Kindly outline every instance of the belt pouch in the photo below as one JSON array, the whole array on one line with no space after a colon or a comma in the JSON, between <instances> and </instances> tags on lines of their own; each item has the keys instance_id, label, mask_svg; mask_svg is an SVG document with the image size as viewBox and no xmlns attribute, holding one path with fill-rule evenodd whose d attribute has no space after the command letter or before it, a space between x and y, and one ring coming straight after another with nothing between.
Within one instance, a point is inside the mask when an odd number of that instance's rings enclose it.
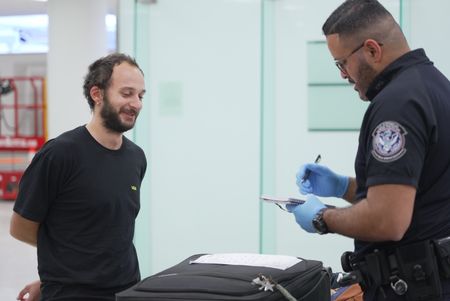
<instances>
[{"instance_id":1,"label":"belt pouch","mask_svg":"<svg viewBox=\"0 0 450 301\"><path fill-rule=\"evenodd\" d=\"M428 241L411 244L397 248L395 254L398 265L398 277L406 282L408 286L406 296L408 301L428 301L441 300L442 291L437 263L432 244Z\"/></svg>"},{"instance_id":2,"label":"belt pouch","mask_svg":"<svg viewBox=\"0 0 450 301\"><path fill-rule=\"evenodd\" d=\"M389 274L388 265L386 261L386 257L384 251L376 251L372 253L365 256L365 261L367 265L368 274L372 281L371 285L376 286L384 285L389 283Z\"/></svg>"},{"instance_id":3,"label":"belt pouch","mask_svg":"<svg viewBox=\"0 0 450 301\"><path fill-rule=\"evenodd\" d=\"M438 239L433 241L437 258L439 269L440 272L442 277L446 279L450 278L450 237L444 237L446 238Z\"/></svg>"}]
</instances>

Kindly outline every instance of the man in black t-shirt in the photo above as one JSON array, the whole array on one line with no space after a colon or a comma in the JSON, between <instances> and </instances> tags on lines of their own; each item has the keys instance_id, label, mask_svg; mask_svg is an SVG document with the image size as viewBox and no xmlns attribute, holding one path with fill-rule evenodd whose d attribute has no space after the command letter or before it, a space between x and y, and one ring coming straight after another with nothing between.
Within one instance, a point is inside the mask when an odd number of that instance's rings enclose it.
<instances>
[{"instance_id":1,"label":"man in black t-shirt","mask_svg":"<svg viewBox=\"0 0 450 301\"><path fill-rule=\"evenodd\" d=\"M133 128L142 106L142 100L145 90L143 73L133 58L123 54L115 53L99 59L90 66L84 82L84 93L92 112L92 120L86 125L78 127L48 141L35 156L22 177L12 219L10 232L17 239L37 247L39 280L25 287L19 294L18 299L23 301L25 295L29 294L28 300L115 300L115 294L137 283L140 279L138 261L133 242L135 220L140 208L140 189L147 165L144 150L123 136L123 132Z\"/></svg>"},{"instance_id":2,"label":"man in black t-shirt","mask_svg":"<svg viewBox=\"0 0 450 301\"><path fill-rule=\"evenodd\" d=\"M344 258L351 270L361 272L360 282L364 289L364 300L443 300L450 300L450 280L440 277L431 240L450 236L450 128L448 124L450 113L450 81L435 68L422 49L411 51L401 29L392 16L377 0L347 0L332 13L322 28L327 40L328 47L343 78L353 85L362 100L370 102L361 126L358 151L355 162L356 178L339 175L322 165L313 163L303 165L297 174L297 183L301 193L308 194L306 204L288 207L302 228L309 232L322 234L333 232L355 239L355 252ZM328 208L315 196L344 198L352 205L345 208Z\"/></svg>"}]
</instances>

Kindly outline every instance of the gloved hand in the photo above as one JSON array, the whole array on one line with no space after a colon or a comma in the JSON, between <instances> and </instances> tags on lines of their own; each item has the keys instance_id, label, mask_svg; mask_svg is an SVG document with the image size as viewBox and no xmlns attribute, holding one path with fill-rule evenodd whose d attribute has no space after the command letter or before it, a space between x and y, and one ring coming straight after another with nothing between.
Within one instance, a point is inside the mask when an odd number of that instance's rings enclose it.
<instances>
[{"instance_id":1,"label":"gloved hand","mask_svg":"<svg viewBox=\"0 0 450 301\"><path fill-rule=\"evenodd\" d=\"M331 170L328 167L314 163L309 163L301 166L296 176L297 180L296 182L300 192L303 194L308 194L310 193L318 196L327 197L343 197L343 196L347 190L349 183L349 177L336 174ZM309 175L305 181L301 181L309 169Z\"/></svg>"},{"instance_id":2,"label":"gloved hand","mask_svg":"<svg viewBox=\"0 0 450 301\"><path fill-rule=\"evenodd\" d=\"M320 210L326 207L316 196L312 195L307 195L305 203L297 205L293 204L286 205L286 209L290 212L294 214L297 223L306 231L310 233L318 233L312 223L313 218L315 217Z\"/></svg>"}]
</instances>

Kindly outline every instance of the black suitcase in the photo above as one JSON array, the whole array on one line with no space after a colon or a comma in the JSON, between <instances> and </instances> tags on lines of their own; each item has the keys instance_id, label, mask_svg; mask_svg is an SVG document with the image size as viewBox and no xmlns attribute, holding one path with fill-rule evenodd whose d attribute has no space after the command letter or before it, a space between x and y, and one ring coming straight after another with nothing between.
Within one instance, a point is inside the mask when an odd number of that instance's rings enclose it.
<instances>
[{"instance_id":1,"label":"black suitcase","mask_svg":"<svg viewBox=\"0 0 450 301\"><path fill-rule=\"evenodd\" d=\"M134 286L116 295L116 301L147 301L160 300L169 301L192 300L262 300L273 301L277 300L330 301L330 272L324 268L321 261L301 259L301 261L284 270L270 267L220 264L190 264L204 254L199 254L190 257L178 264L161 272L146 278Z\"/></svg>"}]
</instances>

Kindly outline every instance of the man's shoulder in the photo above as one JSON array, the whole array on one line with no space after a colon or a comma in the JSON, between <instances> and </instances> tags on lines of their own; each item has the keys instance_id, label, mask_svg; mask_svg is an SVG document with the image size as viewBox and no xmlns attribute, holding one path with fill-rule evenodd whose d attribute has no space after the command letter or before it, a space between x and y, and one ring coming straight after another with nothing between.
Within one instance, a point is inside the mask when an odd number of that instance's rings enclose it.
<instances>
[{"instance_id":1,"label":"man's shoulder","mask_svg":"<svg viewBox=\"0 0 450 301\"><path fill-rule=\"evenodd\" d=\"M129 139L125 136L123 136L123 142L126 149L139 152L144 153L143 149L138 145L134 142Z\"/></svg>"},{"instance_id":2,"label":"man's shoulder","mask_svg":"<svg viewBox=\"0 0 450 301\"><path fill-rule=\"evenodd\" d=\"M85 137L87 130L85 127L86 126L80 126L75 128L64 132L55 138L56 139L64 141L70 141L79 138Z\"/></svg>"},{"instance_id":3,"label":"man's shoulder","mask_svg":"<svg viewBox=\"0 0 450 301\"><path fill-rule=\"evenodd\" d=\"M40 151L40 153L66 153L73 149L75 149L80 142L83 138L83 127L78 127L76 128L62 133L56 137L48 140L44 145Z\"/></svg>"}]
</instances>

